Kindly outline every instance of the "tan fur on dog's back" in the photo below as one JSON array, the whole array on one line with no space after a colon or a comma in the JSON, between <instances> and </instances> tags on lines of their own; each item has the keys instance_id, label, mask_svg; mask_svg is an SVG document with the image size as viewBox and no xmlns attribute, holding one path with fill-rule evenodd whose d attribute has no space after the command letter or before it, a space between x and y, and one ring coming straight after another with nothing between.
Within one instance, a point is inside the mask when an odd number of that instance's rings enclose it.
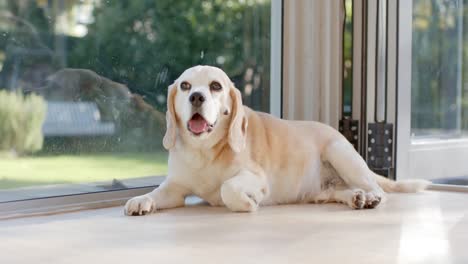
<instances>
[{"instance_id":1,"label":"tan fur on dog's back","mask_svg":"<svg viewBox=\"0 0 468 264\"><path fill-rule=\"evenodd\" d=\"M341 134L333 133L333 128L318 122L300 121L288 121L279 119L269 114L254 111L249 108L244 106L249 125L247 140L248 140L248 149L251 159L260 165L265 171L267 176L274 177L276 172L284 172L277 176L279 178L288 176L287 181L294 186L299 186L302 179L296 175L304 175L304 171L307 167L307 160L309 160L311 155L319 155L331 140L344 139ZM376 174L374 174L379 185L383 188L385 192L418 192L427 188L429 182L422 180L405 180L397 182ZM294 173L284 171L284 168L297 168Z\"/></svg>"},{"instance_id":2,"label":"tan fur on dog's back","mask_svg":"<svg viewBox=\"0 0 468 264\"><path fill-rule=\"evenodd\" d=\"M243 155L247 156L264 170L266 175L269 179L271 192L277 194L272 196L272 200L266 201L265 204L288 203L301 195L302 184L304 181L304 176L311 167L318 164L310 164L310 160L321 160L321 152L329 142L342 137L339 133L328 133L334 129L319 122L301 121L290 121L277 118L269 114L254 111L244 105L245 112L248 119L247 147ZM311 186L311 192L318 191L319 186ZM288 190L287 194L284 190Z\"/></svg>"}]
</instances>

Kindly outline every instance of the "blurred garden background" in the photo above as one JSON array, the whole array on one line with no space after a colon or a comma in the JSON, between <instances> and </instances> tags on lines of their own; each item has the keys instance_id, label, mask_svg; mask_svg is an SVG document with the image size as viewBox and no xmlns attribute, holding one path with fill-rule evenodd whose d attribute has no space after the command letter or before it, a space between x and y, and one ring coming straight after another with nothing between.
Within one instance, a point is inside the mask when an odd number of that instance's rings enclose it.
<instances>
[{"instance_id":1,"label":"blurred garden background","mask_svg":"<svg viewBox=\"0 0 468 264\"><path fill-rule=\"evenodd\" d=\"M0 189L68 183L98 182L167 174L167 154L161 143L165 127L166 89L184 69L198 64L214 65L224 69L242 92L245 103L258 110L269 111L270 37L270 0L152 0L130 1L102 0L0 0Z\"/></svg>"},{"instance_id":2,"label":"blurred garden background","mask_svg":"<svg viewBox=\"0 0 468 264\"><path fill-rule=\"evenodd\" d=\"M464 66L468 63L468 0L413 0L412 68L411 101L411 120L412 136L417 137L436 137L447 138L468 136L468 67Z\"/></svg>"}]
</instances>

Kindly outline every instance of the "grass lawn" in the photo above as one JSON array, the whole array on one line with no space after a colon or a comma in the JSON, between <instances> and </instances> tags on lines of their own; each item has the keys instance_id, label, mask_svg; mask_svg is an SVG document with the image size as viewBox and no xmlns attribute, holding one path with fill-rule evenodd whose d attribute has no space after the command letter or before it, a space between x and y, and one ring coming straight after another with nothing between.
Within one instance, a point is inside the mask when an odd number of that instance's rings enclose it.
<instances>
[{"instance_id":1,"label":"grass lawn","mask_svg":"<svg viewBox=\"0 0 468 264\"><path fill-rule=\"evenodd\" d=\"M0 189L5 189L29 186L68 183L77 183L103 181L115 179L123 179L147 176L162 175L167 174L167 153L161 152L159 153L117 153L74 155L43 156L15 158L5 158L0 157Z\"/></svg>"}]
</instances>

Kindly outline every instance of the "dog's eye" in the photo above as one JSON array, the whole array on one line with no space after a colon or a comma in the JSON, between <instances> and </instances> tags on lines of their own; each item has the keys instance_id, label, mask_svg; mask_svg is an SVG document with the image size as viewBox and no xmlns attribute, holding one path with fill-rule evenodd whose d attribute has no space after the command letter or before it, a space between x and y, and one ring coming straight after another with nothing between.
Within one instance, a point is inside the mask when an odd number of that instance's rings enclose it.
<instances>
[{"instance_id":1,"label":"dog's eye","mask_svg":"<svg viewBox=\"0 0 468 264\"><path fill-rule=\"evenodd\" d=\"M221 84L215 81L210 84L210 89L214 91L220 91L222 88Z\"/></svg>"},{"instance_id":2,"label":"dog's eye","mask_svg":"<svg viewBox=\"0 0 468 264\"><path fill-rule=\"evenodd\" d=\"M191 84L187 82L182 82L180 86L183 91L186 91L191 89Z\"/></svg>"}]
</instances>

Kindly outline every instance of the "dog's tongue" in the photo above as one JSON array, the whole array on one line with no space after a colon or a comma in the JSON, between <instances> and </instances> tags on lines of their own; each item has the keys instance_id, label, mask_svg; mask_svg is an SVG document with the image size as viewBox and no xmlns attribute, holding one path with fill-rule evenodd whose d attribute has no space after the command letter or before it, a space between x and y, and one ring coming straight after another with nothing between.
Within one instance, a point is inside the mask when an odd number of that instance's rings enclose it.
<instances>
[{"instance_id":1,"label":"dog's tongue","mask_svg":"<svg viewBox=\"0 0 468 264\"><path fill-rule=\"evenodd\" d=\"M199 134L205 131L208 125L206 121L201 115L197 114L195 114L189 122L189 126L190 130L194 133Z\"/></svg>"}]
</instances>

